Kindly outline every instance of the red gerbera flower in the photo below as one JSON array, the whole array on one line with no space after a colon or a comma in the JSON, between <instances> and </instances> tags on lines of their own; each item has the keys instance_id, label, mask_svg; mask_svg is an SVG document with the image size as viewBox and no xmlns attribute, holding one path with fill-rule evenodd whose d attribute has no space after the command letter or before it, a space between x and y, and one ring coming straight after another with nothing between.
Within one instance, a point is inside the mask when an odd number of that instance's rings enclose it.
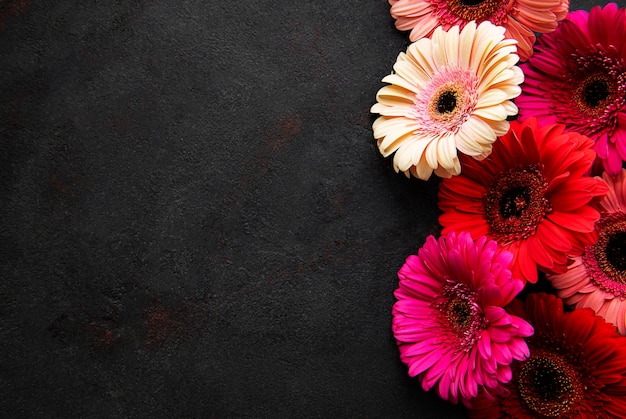
<instances>
[{"instance_id":1,"label":"red gerbera flower","mask_svg":"<svg viewBox=\"0 0 626 419\"><path fill-rule=\"evenodd\" d=\"M566 273L547 276L560 297L565 299L565 302L578 308L585 307L593 309L595 313L616 326L621 334L626 335L626 169L622 169L619 176L613 178L604 172L603 177L609 188L608 194L598 205L602 217L596 224L595 231L589 234L594 243L586 247L582 255L573 257Z\"/></svg>"},{"instance_id":2,"label":"red gerbera flower","mask_svg":"<svg viewBox=\"0 0 626 419\"><path fill-rule=\"evenodd\" d=\"M626 159L626 9L609 4L602 9L597 5L589 12L582 10L571 12L553 33L542 35L537 42L535 54L522 67L526 77L522 92L516 103L519 107L520 120L530 117L537 117L544 123L561 123L566 125L567 129L576 131L588 136L596 142L595 149L607 172L616 176Z\"/></svg>"},{"instance_id":3,"label":"red gerbera flower","mask_svg":"<svg viewBox=\"0 0 626 419\"><path fill-rule=\"evenodd\" d=\"M398 300L393 307L393 331L398 342L401 358L409 367L409 375L418 377L425 390L435 389L442 398L453 402L464 401L476 396L480 387L495 391L511 379L509 366L513 359L522 360L529 354L524 338L534 332L526 321L507 313L502 306L508 305L523 287L523 281L512 278L508 267L512 259L510 252L497 252L497 242L482 237L474 242L468 232L457 235L453 232L437 240L430 235L417 255L410 255L399 272L399 287L394 294Z\"/></svg>"},{"instance_id":4,"label":"red gerbera flower","mask_svg":"<svg viewBox=\"0 0 626 419\"><path fill-rule=\"evenodd\" d=\"M581 309L564 314L562 301L552 294L529 294L525 306L517 299L511 306L511 312L528 320L535 328L535 334L527 339L531 355L526 361L512 363L513 378L506 386L507 392L496 396L494 400L483 393L471 401L470 418L594 418L623 417L626 413L626 338L616 333L613 327L588 309Z\"/></svg>"},{"instance_id":5,"label":"red gerbera flower","mask_svg":"<svg viewBox=\"0 0 626 419\"><path fill-rule=\"evenodd\" d=\"M475 238L484 235L496 240L501 248L514 252L515 259L511 269L514 276L535 283L538 277L537 267L547 272L565 272L568 254L581 254L586 243L578 239L578 234L591 232L600 214L591 204L607 193L607 185L601 180L584 176L596 157L591 140L579 134L565 131L562 125L540 126L534 118L521 123L513 121L509 132L494 143L492 154L481 162L461 155L462 174L442 181L439 191L439 206L443 213L439 219L445 235L448 231L470 231Z\"/></svg>"}]
</instances>

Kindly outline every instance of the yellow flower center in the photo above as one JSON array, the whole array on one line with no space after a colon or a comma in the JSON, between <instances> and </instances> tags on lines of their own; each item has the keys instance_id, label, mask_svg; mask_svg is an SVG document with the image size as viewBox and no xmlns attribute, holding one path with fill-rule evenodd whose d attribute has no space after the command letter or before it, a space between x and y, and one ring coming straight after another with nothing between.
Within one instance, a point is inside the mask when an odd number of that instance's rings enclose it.
<instances>
[{"instance_id":1,"label":"yellow flower center","mask_svg":"<svg viewBox=\"0 0 626 419\"><path fill-rule=\"evenodd\" d=\"M455 117L458 109L462 107L464 101L463 88L457 83L445 83L438 88L434 95L432 96L428 106L429 115L435 120L442 121L449 121Z\"/></svg>"}]
</instances>

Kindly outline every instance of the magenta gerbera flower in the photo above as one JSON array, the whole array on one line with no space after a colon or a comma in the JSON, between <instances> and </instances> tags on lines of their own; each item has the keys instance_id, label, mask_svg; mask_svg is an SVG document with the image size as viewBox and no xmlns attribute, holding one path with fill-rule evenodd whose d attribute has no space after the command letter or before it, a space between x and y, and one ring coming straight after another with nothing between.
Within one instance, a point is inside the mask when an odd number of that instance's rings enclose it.
<instances>
[{"instance_id":1,"label":"magenta gerbera flower","mask_svg":"<svg viewBox=\"0 0 626 419\"><path fill-rule=\"evenodd\" d=\"M609 4L602 8L595 6L589 13L581 10L569 13L567 17L554 32L542 35L537 42L535 53L528 62L521 66L525 74L525 82L522 87L522 93L517 100L521 120L534 116L539 118L543 123L563 123L567 129L579 132L593 139L598 158L602 160L605 170L612 175L618 174L626 157L626 11L613 4Z\"/></svg>"},{"instance_id":2,"label":"magenta gerbera flower","mask_svg":"<svg viewBox=\"0 0 626 419\"><path fill-rule=\"evenodd\" d=\"M482 237L474 241L467 232L458 235L452 232L438 240L430 235L417 255L410 255L399 272L399 287L394 294L398 301L393 306L393 331L398 343L402 361L408 365L410 376L417 376L426 392L433 387L442 399L454 402L461 400L465 402L478 394L479 388L494 392L511 379L510 363L514 360L524 360L528 355L528 348L523 338L532 335L533 329L527 322L506 312L503 307L510 302L523 287L523 281L512 278L509 268L513 255L509 252L498 252L497 243Z\"/></svg>"},{"instance_id":3,"label":"magenta gerbera flower","mask_svg":"<svg viewBox=\"0 0 626 419\"><path fill-rule=\"evenodd\" d=\"M593 243L585 248L585 252L580 256L574 256L567 272L559 275L547 275L549 279L561 298L567 303L577 308L591 308L600 316L617 327L621 334L626 335L626 169L622 169L619 175L613 178L604 173L603 177L609 188L607 195L598 205L601 217L595 226L595 231L589 234L593 239Z\"/></svg>"}]
</instances>

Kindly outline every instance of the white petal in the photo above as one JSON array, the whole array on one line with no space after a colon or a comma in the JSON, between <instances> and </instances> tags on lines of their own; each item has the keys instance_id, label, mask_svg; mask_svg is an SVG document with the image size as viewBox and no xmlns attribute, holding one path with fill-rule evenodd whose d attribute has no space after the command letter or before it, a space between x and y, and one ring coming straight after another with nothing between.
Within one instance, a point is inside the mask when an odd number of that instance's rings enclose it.
<instances>
[{"instance_id":1,"label":"white petal","mask_svg":"<svg viewBox=\"0 0 626 419\"><path fill-rule=\"evenodd\" d=\"M421 89L421 85L427 80L421 78L419 72L416 72L416 75L419 82L423 82L420 84L412 83L397 74L392 74L385 76L382 80L383 82L388 83L399 86L405 89L413 92L417 92Z\"/></svg>"},{"instance_id":2,"label":"white petal","mask_svg":"<svg viewBox=\"0 0 626 419\"><path fill-rule=\"evenodd\" d=\"M504 92L498 89L490 89L482 94L478 99L476 106L476 108L486 107L495 105L500 104L508 99L508 95Z\"/></svg>"},{"instance_id":3,"label":"white petal","mask_svg":"<svg viewBox=\"0 0 626 419\"><path fill-rule=\"evenodd\" d=\"M476 31L476 25L474 21L471 21L464 27L460 34L459 45L459 66L462 68L470 68L470 58L475 35Z\"/></svg>"},{"instance_id":4,"label":"white petal","mask_svg":"<svg viewBox=\"0 0 626 419\"><path fill-rule=\"evenodd\" d=\"M441 138L437 142L437 149L438 161L441 166L447 170L453 169L455 164L455 159L457 159L457 152L455 140L455 137L452 133Z\"/></svg>"},{"instance_id":5,"label":"white petal","mask_svg":"<svg viewBox=\"0 0 626 419\"><path fill-rule=\"evenodd\" d=\"M444 47L445 47L446 65L449 66L457 66L459 61L459 26L453 26L448 30Z\"/></svg>"},{"instance_id":6,"label":"white petal","mask_svg":"<svg viewBox=\"0 0 626 419\"><path fill-rule=\"evenodd\" d=\"M507 118L507 114L506 110L504 106L500 104L496 105L482 108L478 108L474 110L473 114L480 117L484 119L495 120L503 120Z\"/></svg>"}]
</instances>

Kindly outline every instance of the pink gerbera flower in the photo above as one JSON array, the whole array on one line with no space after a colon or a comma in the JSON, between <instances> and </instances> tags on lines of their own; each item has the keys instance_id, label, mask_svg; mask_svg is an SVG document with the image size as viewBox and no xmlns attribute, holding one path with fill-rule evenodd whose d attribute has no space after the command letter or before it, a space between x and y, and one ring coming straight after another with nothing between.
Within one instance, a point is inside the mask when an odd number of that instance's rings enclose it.
<instances>
[{"instance_id":1,"label":"pink gerbera flower","mask_svg":"<svg viewBox=\"0 0 626 419\"><path fill-rule=\"evenodd\" d=\"M605 173L603 177L609 187L609 191L605 199L600 202L601 219L596 223L596 231L590 234L594 239L594 244L587 246L584 253L580 256L575 256L566 273L547 276L560 297L567 303L577 308L588 307L617 327L621 334L626 335L626 169L622 169L619 175L613 178Z\"/></svg>"},{"instance_id":2,"label":"pink gerbera flower","mask_svg":"<svg viewBox=\"0 0 626 419\"><path fill-rule=\"evenodd\" d=\"M520 120L535 116L545 123L563 123L569 129L587 135L596 142L595 149L605 168L612 175L618 174L626 157L626 10L609 3L603 9L596 5L589 13L581 10L570 13L555 32L541 36L538 41L535 55L522 66L525 76L523 91L516 103L520 109Z\"/></svg>"},{"instance_id":3,"label":"pink gerbera flower","mask_svg":"<svg viewBox=\"0 0 626 419\"><path fill-rule=\"evenodd\" d=\"M439 206L443 213L439 218L444 234L450 231L469 231L475 236L487 235L498 242L501 248L513 252L515 259L511 269L514 276L534 283L538 280L537 267L547 272L565 272L568 254L582 253L583 247L579 238L580 234L592 232L601 214L590 205L606 194L607 188L603 181L585 176L595 158L592 140L577 133L564 131L564 125L540 126L535 118L522 123L512 120L510 131L495 142L491 156L482 161L461 157L463 174L442 181L439 192Z\"/></svg>"},{"instance_id":4,"label":"pink gerbera flower","mask_svg":"<svg viewBox=\"0 0 626 419\"><path fill-rule=\"evenodd\" d=\"M523 287L522 281L512 278L508 268L513 256L510 252L498 252L496 243L483 237L474 242L468 233L457 234L453 232L437 240L430 235L417 255L409 256L399 273L399 287L394 294L398 301L393 306L393 331L398 343L402 361L408 365L410 376L418 376L425 391L433 388L444 399L456 402L460 399L464 402L477 395L479 388L497 389L511 378L510 363L514 360L524 360L528 354L528 348L523 338L532 334L533 329L522 319L508 314L502 307L509 303Z\"/></svg>"},{"instance_id":5,"label":"pink gerbera flower","mask_svg":"<svg viewBox=\"0 0 626 419\"><path fill-rule=\"evenodd\" d=\"M544 0L540 1L526 0L388 0L392 7L390 12L395 21L396 28L403 31L410 30L410 40L415 41L423 37L430 36L436 27L441 26L446 29L456 25L463 27L467 22L472 21L480 22L489 21L498 26L503 26L506 30L505 37L517 40L519 53L521 60L525 60L532 55L532 47L536 39L534 32L545 33L553 31L557 26L557 22L564 18L569 8L569 0Z\"/></svg>"}]
</instances>

